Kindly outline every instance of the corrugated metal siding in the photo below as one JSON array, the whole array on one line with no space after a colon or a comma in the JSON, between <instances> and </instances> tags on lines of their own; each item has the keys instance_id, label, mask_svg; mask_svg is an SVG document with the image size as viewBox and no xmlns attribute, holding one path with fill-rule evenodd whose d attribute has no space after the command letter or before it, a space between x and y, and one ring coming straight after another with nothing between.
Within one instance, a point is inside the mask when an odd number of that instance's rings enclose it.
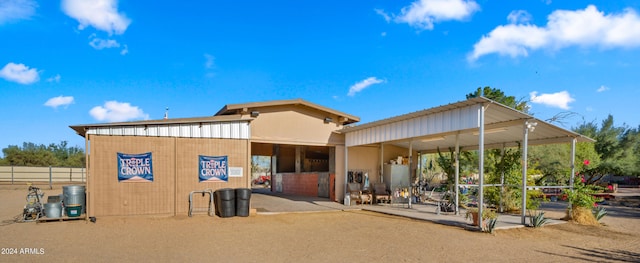
<instances>
[{"instance_id":1,"label":"corrugated metal siding","mask_svg":"<svg viewBox=\"0 0 640 263\"><path fill-rule=\"evenodd\" d=\"M416 117L409 119L394 122L346 133L346 146L352 146L363 145L383 142L388 141L401 140L416 137L432 135L466 129L475 128L479 127L478 112L482 105L477 104L450 110Z\"/></svg>"},{"instance_id":2,"label":"corrugated metal siding","mask_svg":"<svg viewBox=\"0 0 640 263\"><path fill-rule=\"evenodd\" d=\"M248 122L215 122L213 123L197 123L183 124L153 125L120 126L89 128L86 134L122 136L135 136L158 137L198 138L212 138L235 139L250 139L250 130Z\"/></svg>"}]
</instances>

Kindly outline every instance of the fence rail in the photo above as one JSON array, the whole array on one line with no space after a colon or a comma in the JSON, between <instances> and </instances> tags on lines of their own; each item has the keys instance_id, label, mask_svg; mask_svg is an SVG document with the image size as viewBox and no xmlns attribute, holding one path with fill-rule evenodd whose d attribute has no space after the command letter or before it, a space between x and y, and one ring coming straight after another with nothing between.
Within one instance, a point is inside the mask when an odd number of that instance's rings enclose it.
<instances>
[{"instance_id":1,"label":"fence rail","mask_svg":"<svg viewBox=\"0 0 640 263\"><path fill-rule=\"evenodd\" d=\"M0 166L0 182L10 182L10 184L28 182L49 182L50 186L54 182L86 182L86 168L58 167L36 167L14 166Z\"/></svg>"}]
</instances>

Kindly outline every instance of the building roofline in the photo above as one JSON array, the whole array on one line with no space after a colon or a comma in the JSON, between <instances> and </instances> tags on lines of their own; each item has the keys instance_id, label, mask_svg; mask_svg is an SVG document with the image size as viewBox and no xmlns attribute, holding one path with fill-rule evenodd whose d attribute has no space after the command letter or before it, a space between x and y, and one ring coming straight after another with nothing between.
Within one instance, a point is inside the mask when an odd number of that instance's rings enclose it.
<instances>
[{"instance_id":1,"label":"building roofline","mask_svg":"<svg viewBox=\"0 0 640 263\"><path fill-rule=\"evenodd\" d=\"M359 117L335 110L298 98L299 99L285 100L277 100L261 102L257 102L234 104L228 104L221 108L214 116L219 116L231 114L247 114L253 109L268 107L278 106L295 105L300 105L304 106L338 116L343 120L337 120L344 125L353 123L361 121Z\"/></svg>"},{"instance_id":2,"label":"building roofline","mask_svg":"<svg viewBox=\"0 0 640 263\"><path fill-rule=\"evenodd\" d=\"M160 125L183 124L197 123L208 122L223 122L246 121L250 121L256 118L251 117L239 115L225 115L223 116L211 116L203 117L181 118L162 119L137 121L104 123L71 125L69 127L76 131L76 133L84 137L86 130L90 128L106 127L125 126L153 125Z\"/></svg>"},{"instance_id":3,"label":"building roofline","mask_svg":"<svg viewBox=\"0 0 640 263\"><path fill-rule=\"evenodd\" d=\"M387 124L401 121L432 114L470 106L478 104L489 104L497 106L512 112L513 114L520 115L518 119L529 119L534 120L551 128L572 137L579 139L582 141L588 141L593 142L596 140L580 134L560 127L543 120L538 119L533 116L518 110L512 108L485 97L475 97L469 99L448 104L434 107L422 110L400 115L371 122L360 125L352 126L348 126L336 132L347 133Z\"/></svg>"}]
</instances>

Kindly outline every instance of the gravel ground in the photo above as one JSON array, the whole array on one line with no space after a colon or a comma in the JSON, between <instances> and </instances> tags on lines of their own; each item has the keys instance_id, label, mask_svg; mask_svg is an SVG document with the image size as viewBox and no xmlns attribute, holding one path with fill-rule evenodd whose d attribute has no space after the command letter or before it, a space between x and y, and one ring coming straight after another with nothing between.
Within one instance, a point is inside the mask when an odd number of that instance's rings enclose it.
<instances>
[{"instance_id":1,"label":"gravel ground","mask_svg":"<svg viewBox=\"0 0 640 263\"><path fill-rule=\"evenodd\" d=\"M602 220L603 226L583 226L571 223L535 228L523 228L497 231L493 234L469 231L459 228L365 211L346 211L296 214L260 215L227 218L209 217L205 215L168 217L99 217L96 223L76 221L37 223L14 223L13 217L21 213L27 187L20 185L0 185L0 262L76 262L81 261L104 262L178 262L202 260L210 262L456 262L640 262L640 208L606 206L611 213ZM543 207L550 217L563 217L563 203L552 203ZM44 190L47 195L61 194L61 186L55 186L53 190Z\"/></svg>"}]
</instances>

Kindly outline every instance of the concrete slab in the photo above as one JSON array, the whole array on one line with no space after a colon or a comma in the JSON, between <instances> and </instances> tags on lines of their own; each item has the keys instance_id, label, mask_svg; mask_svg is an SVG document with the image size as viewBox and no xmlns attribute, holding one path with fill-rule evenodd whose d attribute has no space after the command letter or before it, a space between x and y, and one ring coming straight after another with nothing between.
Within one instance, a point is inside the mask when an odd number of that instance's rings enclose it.
<instances>
[{"instance_id":1,"label":"concrete slab","mask_svg":"<svg viewBox=\"0 0 640 263\"><path fill-rule=\"evenodd\" d=\"M269 192L265 189L254 189L251 199L251 207L256 209L258 215L269 215L287 213L334 212L353 210L361 210L400 216L417 220L421 220L473 230L478 230L477 226L472 226L470 220L465 218L466 211L461 210L459 216L452 213L436 213L436 205L432 204L413 204L411 208L406 205L391 205L387 204L346 206L340 203L334 202L326 198L283 195ZM499 214L495 230L522 227L526 227L520 223L522 218L518 215ZM565 223L565 221L550 219L548 224L556 224ZM528 217L525 222L528 223Z\"/></svg>"}]
</instances>

